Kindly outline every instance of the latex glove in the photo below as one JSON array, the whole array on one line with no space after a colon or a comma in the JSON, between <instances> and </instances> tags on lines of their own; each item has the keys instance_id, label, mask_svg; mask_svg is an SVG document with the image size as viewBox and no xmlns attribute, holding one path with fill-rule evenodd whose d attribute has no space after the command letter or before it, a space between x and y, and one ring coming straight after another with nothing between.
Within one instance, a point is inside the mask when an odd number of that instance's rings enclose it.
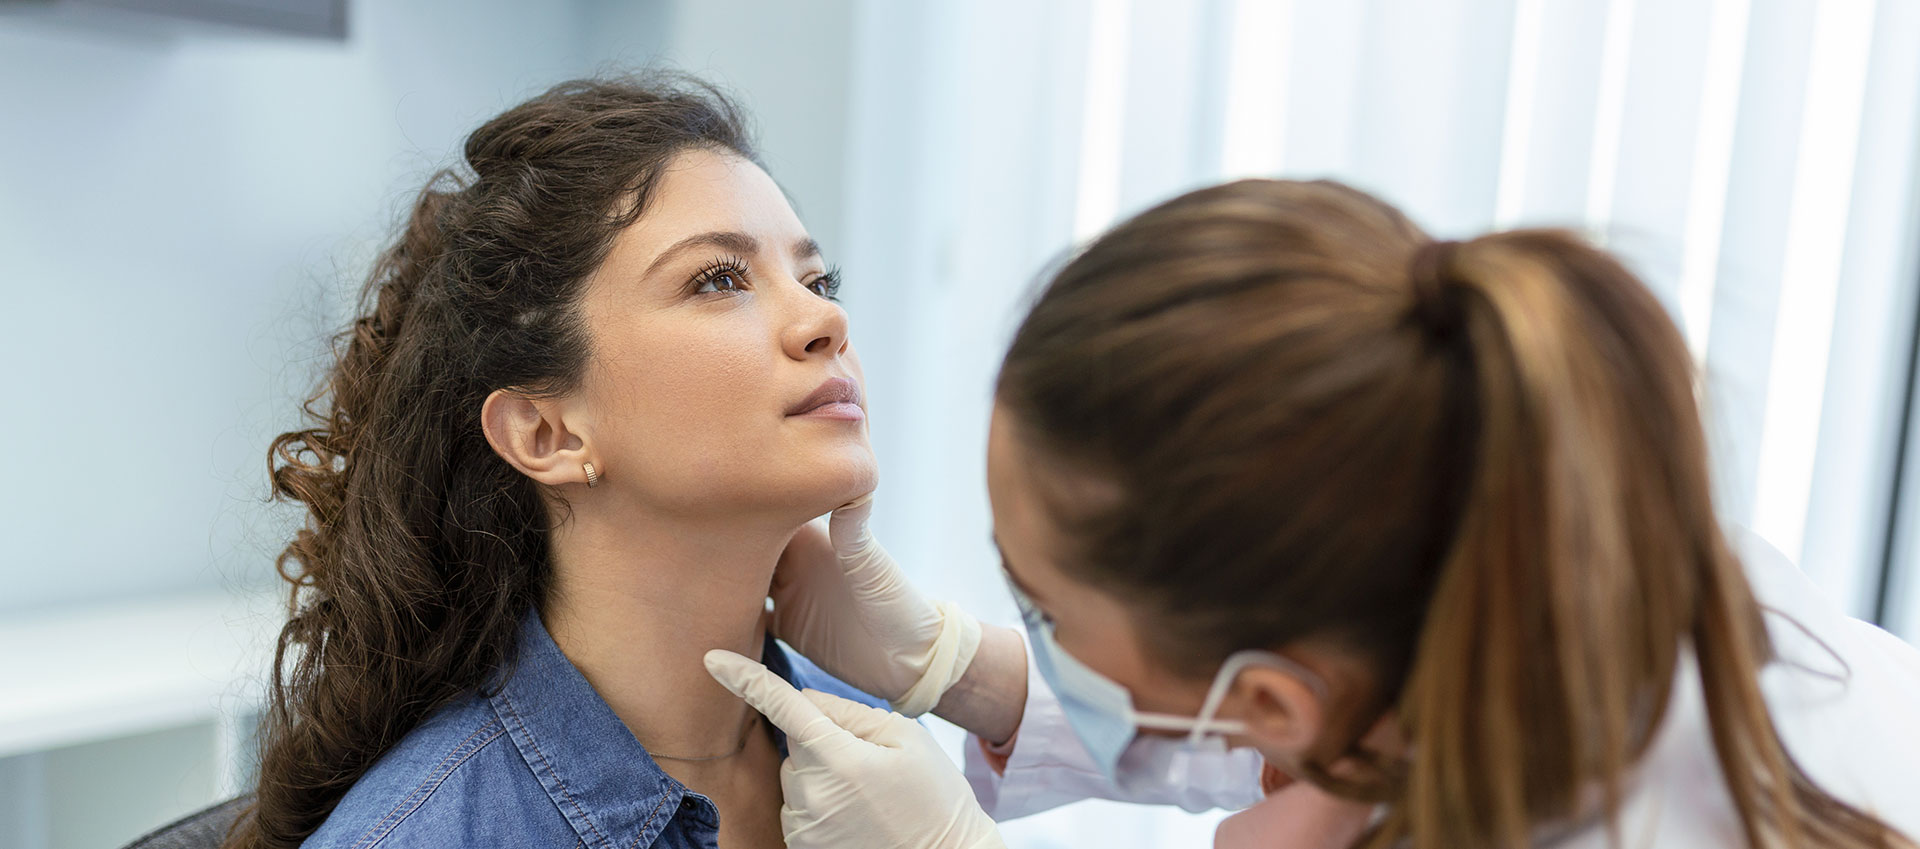
<instances>
[{"instance_id":1,"label":"latex glove","mask_svg":"<svg viewBox=\"0 0 1920 849\"><path fill-rule=\"evenodd\" d=\"M732 652L714 649L705 655L706 666L712 676L787 734L788 756L781 769L783 831L788 849L863 849L1005 849L992 819L981 809L965 779L923 726L908 718L814 690L800 692L761 665Z\"/></svg>"},{"instance_id":2,"label":"latex glove","mask_svg":"<svg viewBox=\"0 0 1920 849\"><path fill-rule=\"evenodd\" d=\"M981 642L980 622L953 603L932 603L916 590L867 528L873 500L870 493L833 512L824 535L813 522L803 528L782 554L772 584L773 633L834 676L862 690L889 699L896 711L913 718L931 710L968 668Z\"/></svg>"}]
</instances>

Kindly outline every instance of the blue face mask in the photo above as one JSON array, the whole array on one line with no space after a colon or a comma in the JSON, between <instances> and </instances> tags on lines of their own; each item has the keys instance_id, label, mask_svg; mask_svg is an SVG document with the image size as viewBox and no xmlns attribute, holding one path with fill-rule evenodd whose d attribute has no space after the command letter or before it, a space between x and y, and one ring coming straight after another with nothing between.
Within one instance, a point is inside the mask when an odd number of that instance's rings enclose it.
<instances>
[{"instance_id":1,"label":"blue face mask","mask_svg":"<svg viewBox=\"0 0 1920 849\"><path fill-rule=\"evenodd\" d=\"M1216 674L1197 717L1137 712L1127 689L1087 666L1057 645L1052 621L1015 585L1010 588L1030 637L1034 664L1061 704L1068 722L1107 779L1127 786L1141 780L1161 780L1173 784L1185 784L1194 755L1226 752L1225 736L1246 733L1246 723L1215 716L1231 685L1241 671L1250 666L1269 666L1294 674L1324 698L1324 686L1316 674L1285 658L1266 651L1244 650L1229 656ZM1120 759L1142 729L1189 732L1184 747L1175 753L1164 776L1119 776Z\"/></svg>"}]
</instances>

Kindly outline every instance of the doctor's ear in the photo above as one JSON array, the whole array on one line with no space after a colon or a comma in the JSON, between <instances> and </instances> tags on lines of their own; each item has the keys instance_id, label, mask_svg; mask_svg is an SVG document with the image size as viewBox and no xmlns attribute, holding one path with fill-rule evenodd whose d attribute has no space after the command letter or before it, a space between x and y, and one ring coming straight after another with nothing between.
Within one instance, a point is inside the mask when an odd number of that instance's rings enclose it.
<instances>
[{"instance_id":1,"label":"doctor's ear","mask_svg":"<svg viewBox=\"0 0 1920 849\"><path fill-rule=\"evenodd\" d=\"M1248 728L1248 735L1274 747L1295 751L1304 752L1318 739L1323 729L1326 708L1316 690L1291 671L1252 665L1241 672L1234 686L1245 707L1243 716Z\"/></svg>"},{"instance_id":2,"label":"doctor's ear","mask_svg":"<svg viewBox=\"0 0 1920 849\"><path fill-rule=\"evenodd\" d=\"M574 410L562 400L531 397L506 389L492 391L484 402L481 414L483 431L492 449L512 466L537 482L551 486L588 482L587 464L594 462L587 448L583 424Z\"/></svg>"}]
</instances>

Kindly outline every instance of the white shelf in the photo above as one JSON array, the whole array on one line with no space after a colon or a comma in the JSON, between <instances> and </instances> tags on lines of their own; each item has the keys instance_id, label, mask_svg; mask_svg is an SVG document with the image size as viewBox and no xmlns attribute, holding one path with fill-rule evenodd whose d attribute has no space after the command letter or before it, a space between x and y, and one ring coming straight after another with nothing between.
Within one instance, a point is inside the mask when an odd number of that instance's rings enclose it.
<instances>
[{"instance_id":1,"label":"white shelf","mask_svg":"<svg viewBox=\"0 0 1920 849\"><path fill-rule=\"evenodd\" d=\"M284 595L206 592L90 606L48 613L0 617L0 753L0 758L194 723L219 722L256 710L265 692L274 641L284 618Z\"/></svg>"}]
</instances>

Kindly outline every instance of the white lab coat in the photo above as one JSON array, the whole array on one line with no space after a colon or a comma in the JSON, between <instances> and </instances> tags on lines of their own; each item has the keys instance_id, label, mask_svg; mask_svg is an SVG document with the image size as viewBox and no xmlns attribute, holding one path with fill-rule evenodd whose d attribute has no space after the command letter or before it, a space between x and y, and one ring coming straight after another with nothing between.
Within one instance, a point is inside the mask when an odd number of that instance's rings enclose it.
<instances>
[{"instance_id":1,"label":"white lab coat","mask_svg":"<svg viewBox=\"0 0 1920 849\"><path fill-rule=\"evenodd\" d=\"M1820 787L1920 840L1920 651L1873 625L1842 615L1786 558L1752 533L1736 532L1734 540L1758 599L1768 609L1767 624L1780 659L1763 670L1761 687L1789 752ZM1030 673L1028 704L1003 775L992 769L975 738L966 747L966 773L983 807L998 820L1017 818L1089 797L1178 806L1191 810L1244 808L1258 801L1259 756L1245 749L1196 763L1188 787L1117 787L1100 775L1067 724L1056 698L1037 674ZM1623 847L1740 847L1746 845L1715 756L1695 664L1690 652L1682 660L1666 718L1646 756L1630 776L1620 820ZM1610 849L1605 822L1591 821L1541 828L1539 845L1562 849ZM1134 745L1122 768L1158 759L1177 740Z\"/></svg>"}]
</instances>

